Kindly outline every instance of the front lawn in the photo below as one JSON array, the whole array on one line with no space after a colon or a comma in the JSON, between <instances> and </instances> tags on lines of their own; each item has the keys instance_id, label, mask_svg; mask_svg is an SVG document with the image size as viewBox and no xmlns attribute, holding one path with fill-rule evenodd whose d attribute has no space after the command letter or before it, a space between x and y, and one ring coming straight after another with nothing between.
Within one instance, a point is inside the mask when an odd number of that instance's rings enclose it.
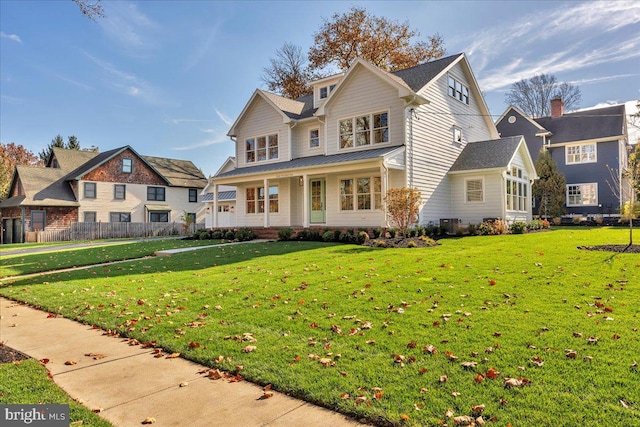
<instances>
[{"instance_id":1,"label":"front lawn","mask_svg":"<svg viewBox=\"0 0 640 427\"><path fill-rule=\"evenodd\" d=\"M0 364L0 404L70 404L69 416L71 425L77 425L101 427L109 427L113 425L101 418L90 410L75 401L56 385L48 376L47 370L36 360L30 359L18 362Z\"/></svg>"},{"instance_id":2,"label":"front lawn","mask_svg":"<svg viewBox=\"0 0 640 427\"><path fill-rule=\"evenodd\" d=\"M195 240L164 239L140 242L124 241L120 243L94 247L58 249L50 252L41 252L30 254L3 254L0 260L0 278L41 272L78 266L82 266L114 261L139 258L153 255L156 251L170 249L219 244L221 240Z\"/></svg>"},{"instance_id":3,"label":"front lawn","mask_svg":"<svg viewBox=\"0 0 640 427\"><path fill-rule=\"evenodd\" d=\"M577 250L578 246L626 242L627 231L607 228L570 228L540 233L441 240L438 248L378 249L347 245L300 242L255 243L206 249L167 258L146 259L120 265L21 280L0 287L0 294L149 342L203 364L237 372L246 378L333 409L383 425L455 425L454 417L474 416L494 426L640 426L640 373L635 362L640 360L640 304L640 256Z\"/></svg>"}]
</instances>

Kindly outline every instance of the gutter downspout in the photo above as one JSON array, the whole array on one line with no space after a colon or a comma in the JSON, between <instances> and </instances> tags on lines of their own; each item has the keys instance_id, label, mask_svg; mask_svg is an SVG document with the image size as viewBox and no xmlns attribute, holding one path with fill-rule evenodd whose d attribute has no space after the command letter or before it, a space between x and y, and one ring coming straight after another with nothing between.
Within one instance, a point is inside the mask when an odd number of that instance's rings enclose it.
<instances>
[{"instance_id":1,"label":"gutter downspout","mask_svg":"<svg viewBox=\"0 0 640 427\"><path fill-rule=\"evenodd\" d=\"M381 182L382 188L382 201L383 201L382 205L384 218L383 223L384 221L383 228L389 228L388 214L385 200L385 196L388 190L388 172L389 174L388 168L385 163L385 160L383 159L381 166L384 172L383 176L381 177L382 183Z\"/></svg>"},{"instance_id":2,"label":"gutter downspout","mask_svg":"<svg viewBox=\"0 0 640 427\"><path fill-rule=\"evenodd\" d=\"M413 117L415 110L414 106L407 109L408 113L408 124L407 147L407 157L406 161L407 165L407 188L413 188Z\"/></svg>"}]
</instances>

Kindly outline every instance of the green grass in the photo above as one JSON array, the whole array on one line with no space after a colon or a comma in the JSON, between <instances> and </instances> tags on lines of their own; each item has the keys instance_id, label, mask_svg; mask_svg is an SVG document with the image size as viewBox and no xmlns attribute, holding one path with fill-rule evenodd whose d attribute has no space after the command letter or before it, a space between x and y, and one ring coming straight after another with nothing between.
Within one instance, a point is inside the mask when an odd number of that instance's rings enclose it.
<instances>
[{"instance_id":1,"label":"green grass","mask_svg":"<svg viewBox=\"0 0 640 427\"><path fill-rule=\"evenodd\" d=\"M471 415L471 407L484 404L484 420L495 418L494 426L640 426L640 373L630 365L640 359L640 304L640 255L577 250L577 246L626 242L626 231L607 228L569 228L540 233L441 240L441 247L418 249L383 249L317 243L281 242L212 248L168 258L147 259L117 266L21 280L0 287L0 294L82 321L117 330L143 341L157 340L158 345L197 362L233 371L241 364L243 377L325 406L381 424L434 426L453 421L444 416L450 407L457 415ZM531 383L521 388L505 388L504 377L527 378ZM498 378L475 382L479 372L486 374L490 366L501 373ZM474 369L463 369L462 361L478 362ZM254 334L256 343L241 340L244 333ZM578 352L575 360L564 356L567 348ZM316 357L330 359L335 366L323 366ZM436 355L422 350L430 344L438 348ZM246 345L256 345L255 352L241 352ZM540 368L531 362L537 356L545 363ZM357 396L366 396L366 403L356 403ZM396 363L399 354L405 357L404 364ZM599 338L597 343L589 344L588 337ZM460 358L450 361L446 351Z\"/></svg>"},{"instance_id":2,"label":"green grass","mask_svg":"<svg viewBox=\"0 0 640 427\"><path fill-rule=\"evenodd\" d=\"M76 402L55 384L48 376L46 369L36 360L28 359L15 364L11 363L0 364L0 404L69 404L70 423L81 421L83 426L109 427L111 424L97 415L87 408Z\"/></svg>"},{"instance_id":3,"label":"green grass","mask_svg":"<svg viewBox=\"0 0 640 427\"><path fill-rule=\"evenodd\" d=\"M139 258L153 255L155 251L160 250L219 244L221 240L190 240L166 239L141 242L122 241L122 243L91 247L79 248L67 248L31 254L3 254L0 260L0 278L41 272L78 266L82 266L114 261Z\"/></svg>"}]
</instances>

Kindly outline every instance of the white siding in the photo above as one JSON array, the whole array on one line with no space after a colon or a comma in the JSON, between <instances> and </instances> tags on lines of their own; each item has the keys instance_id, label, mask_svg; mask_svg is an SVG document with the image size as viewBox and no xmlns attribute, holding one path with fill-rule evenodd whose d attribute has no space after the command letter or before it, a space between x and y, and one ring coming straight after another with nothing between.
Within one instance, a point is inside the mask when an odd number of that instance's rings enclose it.
<instances>
[{"instance_id":1,"label":"white siding","mask_svg":"<svg viewBox=\"0 0 640 427\"><path fill-rule=\"evenodd\" d=\"M147 201L147 185L137 184L126 184L126 194L124 200L114 200L114 185L121 183L103 182L96 182L96 199L88 199L84 197L84 181L79 181L79 200L81 205L79 209L79 221L84 222L84 212L96 212L96 221L103 222L109 222L111 212L131 212L131 222L148 222L147 214L145 210L145 205L167 205L170 209L169 222L184 222L181 218L183 212L196 213L196 223L205 222L205 207L203 202L189 203L189 189L178 187L165 187L165 201ZM198 189L198 199L200 199L200 189Z\"/></svg>"},{"instance_id":2,"label":"white siding","mask_svg":"<svg viewBox=\"0 0 640 427\"><path fill-rule=\"evenodd\" d=\"M419 188L422 194L424 204L420 217L421 224L438 223L441 218L453 218L450 193L453 189L447 173L467 142L492 139L491 131L483 117L478 101L471 90L469 106L448 95L448 75L444 74L420 93L431 102L417 108L417 118L413 118L413 186ZM448 73L471 89L471 84L459 62ZM453 129L455 125L463 131L463 144L453 142ZM410 128L407 124L407 136ZM408 160L408 167L412 162Z\"/></svg>"},{"instance_id":3,"label":"white siding","mask_svg":"<svg viewBox=\"0 0 640 427\"><path fill-rule=\"evenodd\" d=\"M314 120L310 122L296 125L292 130L292 157L295 158L320 155L324 154L326 138L324 124L318 120ZM313 148L309 148L310 140L309 135L311 129L319 129L320 143L319 147Z\"/></svg>"},{"instance_id":4,"label":"white siding","mask_svg":"<svg viewBox=\"0 0 640 427\"><path fill-rule=\"evenodd\" d=\"M290 155L289 148L289 126L283 122L283 115L268 103L262 97L258 96L249 108L237 129L236 146L236 156L237 167L253 166L268 163L287 161ZM245 139L278 133L279 154L278 159L258 162L246 163Z\"/></svg>"},{"instance_id":5,"label":"white siding","mask_svg":"<svg viewBox=\"0 0 640 427\"><path fill-rule=\"evenodd\" d=\"M467 226L470 224L480 224L484 218L503 218L503 213L502 208L503 202L502 200L504 192L504 182L500 173L495 171L491 173L463 175L456 175L450 176L452 212L451 218L457 218L461 220L461 226ZM481 202L467 202L465 188L467 179L483 179L484 187L484 200Z\"/></svg>"},{"instance_id":6,"label":"white siding","mask_svg":"<svg viewBox=\"0 0 640 427\"><path fill-rule=\"evenodd\" d=\"M403 104L398 95L398 90L371 72L362 67L351 74L347 81L342 83L335 96L328 105L326 122L327 136L326 140L327 146L327 154L334 154L348 150L339 150L339 139L338 120L372 113L389 111L389 120L390 142L386 144L374 144L358 149L369 148L377 148L394 145L400 145L404 143L403 128Z\"/></svg>"}]
</instances>

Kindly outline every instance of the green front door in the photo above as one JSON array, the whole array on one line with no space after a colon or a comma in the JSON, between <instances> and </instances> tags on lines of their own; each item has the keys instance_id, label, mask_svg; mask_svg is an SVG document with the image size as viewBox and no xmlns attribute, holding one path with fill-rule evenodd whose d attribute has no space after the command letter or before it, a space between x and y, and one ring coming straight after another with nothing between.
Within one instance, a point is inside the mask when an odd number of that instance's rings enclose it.
<instances>
[{"instance_id":1,"label":"green front door","mask_svg":"<svg viewBox=\"0 0 640 427\"><path fill-rule=\"evenodd\" d=\"M325 223L325 179L310 179L310 223Z\"/></svg>"}]
</instances>

